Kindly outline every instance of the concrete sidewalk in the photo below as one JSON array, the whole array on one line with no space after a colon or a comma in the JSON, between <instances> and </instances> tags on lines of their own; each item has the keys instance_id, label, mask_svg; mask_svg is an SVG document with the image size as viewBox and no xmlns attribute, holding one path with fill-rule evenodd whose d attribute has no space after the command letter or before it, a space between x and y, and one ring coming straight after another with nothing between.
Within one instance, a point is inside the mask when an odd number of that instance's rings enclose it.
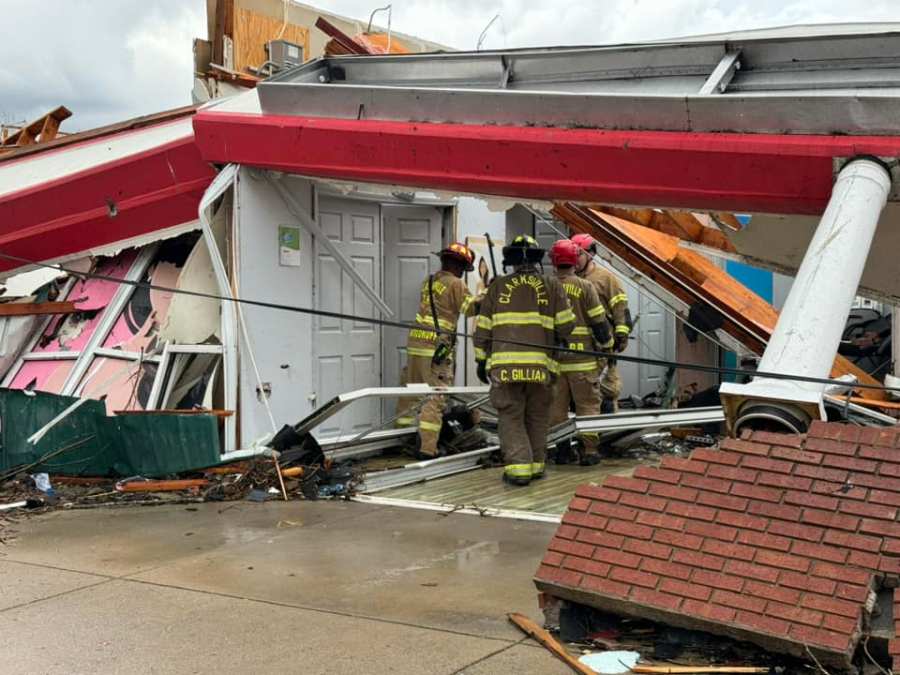
<instances>
[{"instance_id":1,"label":"concrete sidewalk","mask_svg":"<svg viewBox=\"0 0 900 675\"><path fill-rule=\"evenodd\" d=\"M233 503L56 511L20 525L18 541L0 550L0 661L14 672L69 673L223 673L278 672L400 674L568 673L568 669L506 622L505 613L517 610L540 620L531 579L555 527L549 524L481 518L341 502Z\"/></svg>"}]
</instances>

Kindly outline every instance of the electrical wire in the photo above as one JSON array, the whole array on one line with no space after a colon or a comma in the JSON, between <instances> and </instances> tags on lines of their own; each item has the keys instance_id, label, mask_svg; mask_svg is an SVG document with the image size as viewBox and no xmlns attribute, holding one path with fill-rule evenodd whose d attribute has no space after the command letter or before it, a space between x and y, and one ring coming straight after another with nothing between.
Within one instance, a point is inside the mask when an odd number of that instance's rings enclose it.
<instances>
[{"instance_id":1,"label":"electrical wire","mask_svg":"<svg viewBox=\"0 0 900 675\"><path fill-rule=\"evenodd\" d=\"M0 252L0 258L29 265L37 266L64 272L80 278L90 278L154 291L184 295L269 309L408 330L421 328L421 324L367 317L332 311L236 297L228 297L216 294L162 286L147 282L135 281L89 272L83 272L6 253ZM754 377L826 385L900 393L900 388L828 378L822 378L782 373L685 363L672 360L630 356L621 353L590 350L576 350L561 346L548 347L547 345L505 338L499 341L507 344L582 356L591 356L601 359L613 358L622 362L631 362L660 367L742 377ZM474 334L458 331L444 331L444 334L464 339L474 338Z\"/></svg>"}]
</instances>

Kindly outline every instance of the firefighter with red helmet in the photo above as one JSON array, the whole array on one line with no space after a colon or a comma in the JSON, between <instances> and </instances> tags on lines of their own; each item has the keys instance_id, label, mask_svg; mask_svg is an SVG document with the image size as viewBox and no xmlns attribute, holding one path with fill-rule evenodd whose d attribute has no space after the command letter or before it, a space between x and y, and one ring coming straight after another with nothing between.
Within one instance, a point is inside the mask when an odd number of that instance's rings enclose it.
<instances>
[{"instance_id":1,"label":"firefighter with red helmet","mask_svg":"<svg viewBox=\"0 0 900 675\"><path fill-rule=\"evenodd\" d=\"M450 386L453 382L457 325L460 315L473 316L477 311L477 303L462 279L464 273L474 271L474 253L462 243L453 243L438 253L441 263L441 270L427 277L421 287L420 302L415 319L416 326L409 331L407 342L407 364L402 378L405 384L423 383L432 386ZM426 458L438 457L438 442L445 405L445 396L431 395L423 401L419 398L407 398L399 400L396 424L400 427L418 426L417 457Z\"/></svg>"},{"instance_id":2,"label":"firefighter with red helmet","mask_svg":"<svg viewBox=\"0 0 900 675\"><path fill-rule=\"evenodd\" d=\"M550 258L571 305L575 318L575 326L566 344L567 350L559 353L559 375L555 385L550 418L551 427L561 423L567 419L570 403L574 403L576 415L584 416L601 414L601 397L599 389L599 365L596 356L578 352L607 351L613 347L613 338L606 312L593 283L576 275L575 268L578 263L580 247L572 240L560 240L555 242L550 251ZM596 465L600 458L598 433L579 433L582 450L580 460L581 465Z\"/></svg>"},{"instance_id":3,"label":"firefighter with red helmet","mask_svg":"<svg viewBox=\"0 0 900 675\"><path fill-rule=\"evenodd\" d=\"M625 351L632 328L632 321L628 303L628 298L620 281L613 273L598 265L594 260L596 253L596 241L588 234L577 234L570 239L580 248L578 263L576 269L578 276L593 283L603 304L610 322L613 326L614 351L618 353ZM614 359L605 364L605 368L601 363L601 370L606 371L599 384L602 397L602 413L617 412L618 401L621 390L621 382Z\"/></svg>"},{"instance_id":4,"label":"firefighter with red helmet","mask_svg":"<svg viewBox=\"0 0 900 675\"><path fill-rule=\"evenodd\" d=\"M562 285L552 276L545 275L537 269L545 253L531 236L522 235L503 248L503 266L513 268L512 273L494 279L486 291L478 314L474 343L479 379L490 385L490 400L498 414L498 432L504 463L504 481L517 485L525 485L544 475L547 438L553 382L559 370L555 355L557 345L568 341L575 323L575 318Z\"/></svg>"}]
</instances>

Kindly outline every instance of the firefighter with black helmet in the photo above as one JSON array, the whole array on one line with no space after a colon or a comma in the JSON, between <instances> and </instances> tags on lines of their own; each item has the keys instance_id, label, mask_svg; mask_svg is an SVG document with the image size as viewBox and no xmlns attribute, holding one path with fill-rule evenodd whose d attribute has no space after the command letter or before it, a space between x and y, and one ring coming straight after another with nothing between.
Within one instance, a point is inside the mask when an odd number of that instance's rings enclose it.
<instances>
[{"instance_id":1,"label":"firefighter with black helmet","mask_svg":"<svg viewBox=\"0 0 900 675\"><path fill-rule=\"evenodd\" d=\"M575 324L575 318L563 287L554 277L545 275L538 268L545 252L532 237L522 235L503 248L503 267L512 267L513 272L493 280L484 295L477 320L474 342L479 380L491 385L490 400L498 414L500 444L504 462L504 480L515 485L528 485L531 480L544 476L546 447L553 382L558 372L555 349L569 339Z\"/></svg>"},{"instance_id":2,"label":"firefighter with black helmet","mask_svg":"<svg viewBox=\"0 0 900 675\"><path fill-rule=\"evenodd\" d=\"M593 284L575 274L580 250L577 244L570 240L560 240L555 242L550 251L550 259L565 290L575 316L575 325L567 344L567 350L559 353L559 376L555 384L550 423L553 427L567 420L570 403L574 403L576 415L584 416L601 414L601 402L598 359L590 353L598 350L607 351L613 347L612 333L605 309ZM581 442L580 464L593 465L599 461L599 434L585 432L578 435Z\"/></svg>"},{"instance_id":3,"label":"firefighter with black helmet","mask_svg":"<svg viewBox=\"0 0 900 675\"><path fill-rule=\"evenodd\" d=\"M421 287L420 302L415 319L416 327L410 329L407 341L407 363L403 380L405 384L423 383L432 386L450 386L453 382L457 325L460 315L473 316L477 311L477 301L470 293L462 278L465 272L474 270L474 253L462 243L454 243L438 253L441 263L441 270L425 279ZM400 427L418 426L417 445L417 456L425 459L439 456L438 443L445 405L445 396L431 395L423 401L419 398L407 398L399 400L396 424Z\"/></svg>"},{"instance_id":4,"label":"firefighter with black helmet","mask_svg":"<svg viewBox=\"0 0 900 675\"><path fill-rule=\"evenodd\" d=\"M620 353L625 351L632 328L632 322L627 295L618 277L608 270L598 265L594 260L596 253L596 241L589 234L575 234L572 239L580 248L579 260L576 269L578 275L594 284L613 327L614 340L613 351ZM602 369L605 373L600 382L600 390L603 397L602 406L602 413L612 413L617 411L619 396L621 392L621 381L614 358L608 362Z\"/></svg>"}]
</instances>

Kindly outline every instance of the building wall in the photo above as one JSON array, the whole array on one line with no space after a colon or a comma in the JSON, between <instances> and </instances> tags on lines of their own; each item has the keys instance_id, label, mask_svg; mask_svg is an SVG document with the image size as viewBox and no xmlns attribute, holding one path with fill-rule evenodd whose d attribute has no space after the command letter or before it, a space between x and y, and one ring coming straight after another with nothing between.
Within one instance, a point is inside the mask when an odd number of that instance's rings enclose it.
<instances>
[{"instance_id":1,"label":"building wall","mask_svg":"<svg viewBox=\"0 0 900 675\"><path fill-rule=\"evenodd\" d=\"M282 200L264 178L245 167L238 174L234 216L236 232L236 284L239 297L289 305L311 306L313 282L312 241L310 236L287 210ZM312 384L309 372L311 349L311 316L245 305L241 309L250 340L250 346L259 367L261 380L272 388L269 403L277 425L296 422L311 411L310 397ZM245 341L241 334L241 354L239 376L240 417L238 421L242 448L272 430ZM281 266L279 252L279 224L300 227L300 267ZM295 179L295 194L305 208L312 208L312 188L308 181Z\"/></svg>"},{"instance_id":2,"label":"building wall","mask_svg":"<svg viewBox=\"0 0 900 675\"><path fill-rule=\"evenodd\" d=\"M290 1L287 5L287 19L289 23L309 28L309 53L305 55L307 59L323 56L325 44L330 38L314 26L320 15L351 37L367 28L368 16L355 19L340 16L319 8ZM283 20L285 13L285 2L281 0L235 0L235 5L274 18ZM433 51L444 48L438 44L412 36L395 32L394 34L400 39L414 52ZM376 17L376 24L380 30L386 30L386 14L380 12Z\"/></svg>"}]
</instances>

